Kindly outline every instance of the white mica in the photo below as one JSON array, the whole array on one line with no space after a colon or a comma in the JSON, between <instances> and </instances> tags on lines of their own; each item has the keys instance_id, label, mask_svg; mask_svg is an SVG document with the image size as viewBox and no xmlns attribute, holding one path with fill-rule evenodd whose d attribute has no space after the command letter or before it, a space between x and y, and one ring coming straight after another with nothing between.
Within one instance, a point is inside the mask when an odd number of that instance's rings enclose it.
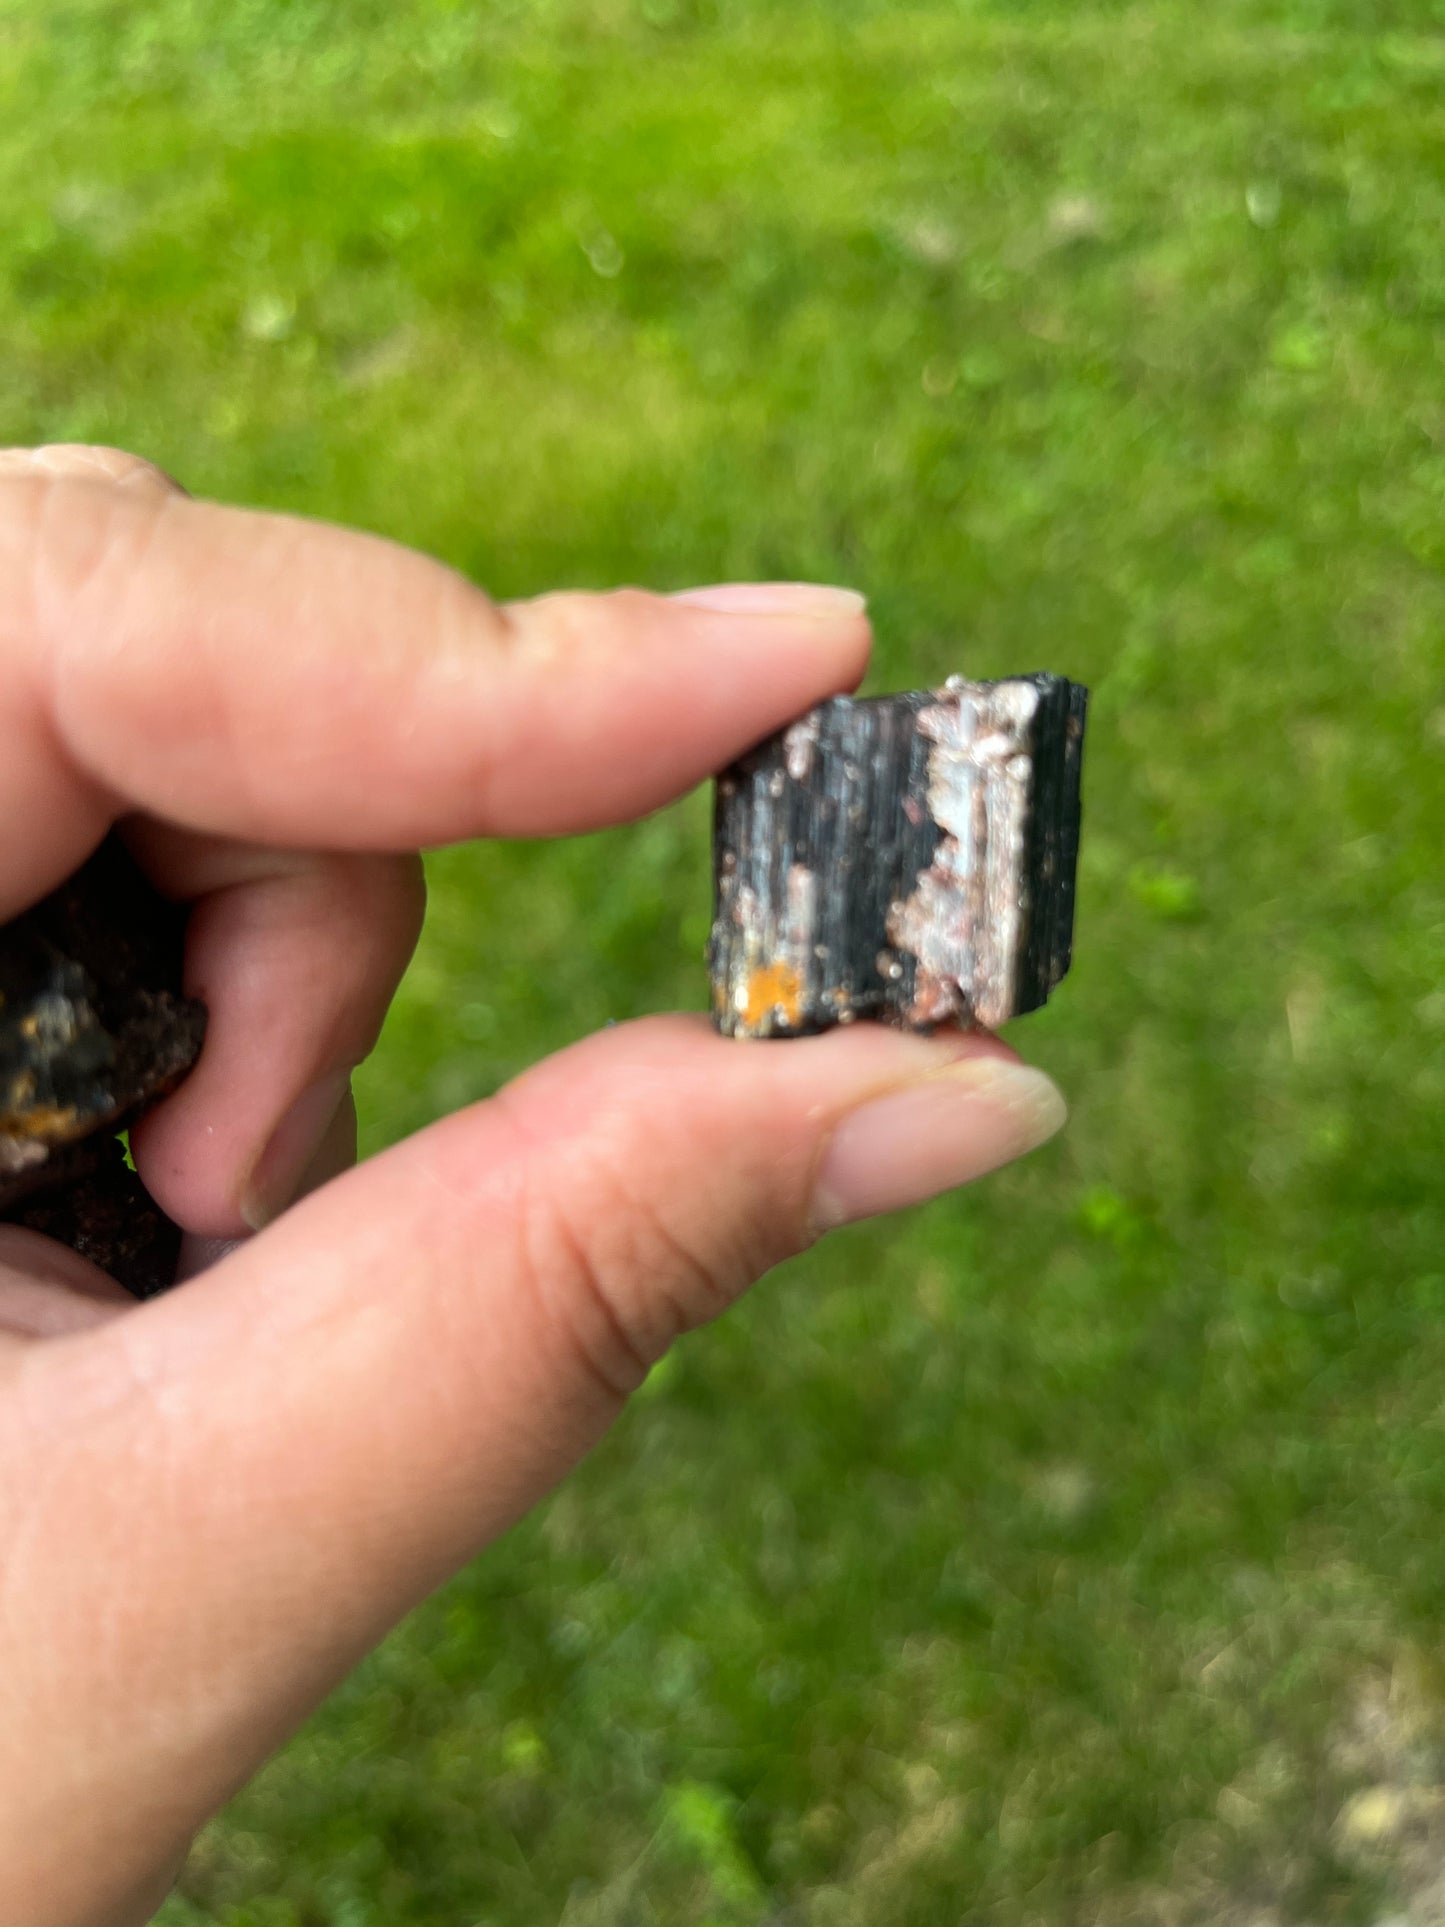
<instances>
[{"instance_id":1,"label":"white mica","mask_svg":"<svg viewBox=\"0 0 1445 1927\"><path fill-rule=\"evenodd\" d=\"M912 1020L924 1024L960 1019L990 1026L1011 1016L1023 923L1017 888L1026 833L1032 765L1026 735L1039 705L1039 690L1031 683L1019 681L983 686L950 677L937 703L919 713L918 729L929 741L929 809L942 835L935 856L906 903L894 906L888 921L889 940L917 960Z\"/></svg>"},{"instance_id":2,"label":"white mica","mask_svg":"<svg viewBox=\"0 0 1445 1927\"><path fill-rule=\"evenodd\" d=\"M788 775L794 782L805 782L810 775L820 728L820 720L816 710L790 727L784 737L784 755Z\"/></svg>"}]
</instances>

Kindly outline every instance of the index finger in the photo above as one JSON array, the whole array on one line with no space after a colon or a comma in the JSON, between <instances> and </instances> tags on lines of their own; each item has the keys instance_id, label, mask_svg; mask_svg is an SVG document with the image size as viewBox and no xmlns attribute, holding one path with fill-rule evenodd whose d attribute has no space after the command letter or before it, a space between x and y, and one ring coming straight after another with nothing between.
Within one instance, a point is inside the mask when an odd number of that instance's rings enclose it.
<instances>
[{"instance_id":1,"label":"index finger","mask_svg":"<svg viewBox=\"0 0 1445 1927\"><path fill-rule=\"evenodd\" d=\"M10 746L0 772L0 824L26 826L0 850L0 918L34 899L76 865L112 818L136 808L193 828L280 846L396 851L484 834L549 835L628 819L660 805L813 701L856 684L867 658L868 630L860 596L802 585L751 585L664 598L632 590L562 594L500 607L454 570L383 539L287 516L255 513L71 477L0 475L0 737Z\"/></svg>"}]
</instances>

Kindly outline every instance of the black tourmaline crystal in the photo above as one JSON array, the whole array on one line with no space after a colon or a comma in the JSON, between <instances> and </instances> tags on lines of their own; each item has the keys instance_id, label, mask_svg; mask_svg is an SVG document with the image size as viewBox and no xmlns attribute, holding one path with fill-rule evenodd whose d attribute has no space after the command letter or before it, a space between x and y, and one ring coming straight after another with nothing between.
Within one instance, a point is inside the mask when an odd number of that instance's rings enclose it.
<instances>
[{"instance_id":1,"label":"black tourmaline crystal","mask_svg":"<svg viewBox=\"0 0 1445 1927\"><path fill-rule=\"evenodd\" d=\"M715 824L715 912L710 948L714 1021L725 1034L793 1036L872 1016L923 1031L945 1022L991 1026L1043 1004L1069 967L1080 816L1080 769L1088 691L1062 677L1034 675L986 683L953 678L940 690L864 700L833 699L749 753L718 778Z\"/></svg>"},{"instance_id":2,"label":"black tourmaline crystal","mask_svg":"<svg viewBox=\"0 0 1445 1927\"><path fill-rule=\"evenodd\" d=\"M0 930L0 1219L44 1232L89 1256L138 1296L148 1296L173 1281L181 1232L149 1198L127 1161L117 1134L177 1085L200 1053L207 1013L180 990L185 911L161 898L113 835L65 885Z\"/></svg>"}]
</instances>

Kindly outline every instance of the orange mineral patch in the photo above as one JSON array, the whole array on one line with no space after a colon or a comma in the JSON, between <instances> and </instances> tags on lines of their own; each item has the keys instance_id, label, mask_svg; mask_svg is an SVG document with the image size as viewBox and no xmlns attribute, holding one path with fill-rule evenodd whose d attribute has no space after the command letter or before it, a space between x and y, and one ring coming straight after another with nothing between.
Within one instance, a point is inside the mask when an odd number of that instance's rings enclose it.
<instances>
[{"instance_id":1,"label":"orange mineral patch","mask_svg":"<svg viewBox=\"0 0 1445 1927\"><path fill-rule=\"evenodd\" d=\"M35 1106L37 1107L0 1110L0 1131L11 1137L48 1142L65 1141L74 1131L78 1121L78 1113L74 1107Z\"/></svg>"},{"instance_id":2,"label":"orange mineral patch","mask_svg":"<svg viewBox=\"0 0 1445 1927\"><path fill-rule=\"evenodd\" d=\"M803 986L797 969L784 962L776 962L756 969L749 974L746 986L746 1002L742 1013L745 1024L750 1028L759 1027L776 1008L790 1026L795 1026L802 1020Z\"/></svg>"}]
</instances>

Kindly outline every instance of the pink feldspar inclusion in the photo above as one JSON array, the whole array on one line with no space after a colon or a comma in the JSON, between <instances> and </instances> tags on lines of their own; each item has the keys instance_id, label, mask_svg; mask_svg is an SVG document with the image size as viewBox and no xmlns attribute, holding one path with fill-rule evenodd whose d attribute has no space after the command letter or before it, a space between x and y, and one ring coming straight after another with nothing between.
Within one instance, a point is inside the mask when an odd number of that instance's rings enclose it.
<instances>
[{"instance_id":1,"label":"pink feldspar inclusion","mask_svg":"<svg viewBox=\"0 0 1445 1927\"><path fill-rule=\"evenodd\" d=\"M886 929L891 944L917 958L913 1001L907 1013L909 1022L924 1027L953 1020L993 1026L1012 1014L1012 988L1027 906L1019 902L1017 886L1029 816L1032 761L1026 746L1040 696L1034 684L1019 680L979 686L954 677L940 693L940 702L918 713L917 731L929 739L929 811L942 835L935 854L907 900L892 904Z\"/></svg>"}]
</instances>

